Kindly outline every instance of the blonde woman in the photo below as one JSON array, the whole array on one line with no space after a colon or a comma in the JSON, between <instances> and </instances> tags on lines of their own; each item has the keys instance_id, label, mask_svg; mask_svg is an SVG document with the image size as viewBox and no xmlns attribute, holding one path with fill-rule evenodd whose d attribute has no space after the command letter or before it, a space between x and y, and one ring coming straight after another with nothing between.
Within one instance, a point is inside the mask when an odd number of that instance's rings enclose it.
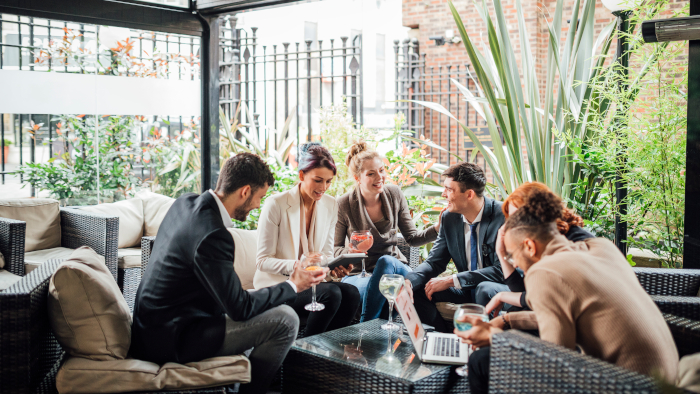
<instances>
[{"instance_id":1,"label":"blonde woman","mask_svg":"<svg viewBox=\"0 0 700 394\"><path fill-rule=\"evenodd\" d=\"M367 143L360 141L351 146L346 162L350 174L356 182L355 188L338 199L338 219L335 228L335 256L359 252L351 248L349 240L354 231L370 230L374 240L373 246L367 252L366 270L373 273L370 277L359 277L360 267L356 267L350 274L342 279L343 283L351 284L357 287L362 297L362 322L378 318L386 301L379 291L378 284L383 274L397 274L405 276L411 271L406 258L397 247L397 234L399 230L410 246L421 246L437 239L440 223L421 231L416 229L405 198L399 187L386 184L387 175L382 158L376 151L368 149Z\"/></svg>"},{"instance_id":2,"label":"blonde woman","mask_svg":"<svg viewBox=\"0 0 700 394\"><path fill-rule=\"evenodd\" d=\"M257 270L254 277L254 287L258 289L286 281L294 270L295 263L304 255L312 253L321 253L329 257L333 256L334 233L337 217L337 204L336 199L325 194L336 173L336 166L329 151L317 143L308 143L301 146L299 161L299 184L288 191L271 196L266 201L259 219L258 234ZM325 282L316 286L317 301L325 305L325 309L317 312L306 311L304 307L311 302L311 289L298 293L296 300L287 303L301 316L307 318L305 335L309 336L346 326L351 322L360 304L360 296L357 289L350 285L338 282ZM331 275L335 277L343 277L347 272L336 268Z\"/></svg>"}]
</instances>

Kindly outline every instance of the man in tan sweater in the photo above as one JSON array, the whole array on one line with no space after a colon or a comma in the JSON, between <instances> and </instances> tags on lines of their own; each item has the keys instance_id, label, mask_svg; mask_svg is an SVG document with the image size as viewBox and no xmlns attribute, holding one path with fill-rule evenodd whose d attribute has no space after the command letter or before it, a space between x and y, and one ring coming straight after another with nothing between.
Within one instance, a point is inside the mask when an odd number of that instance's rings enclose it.
<instances>
[{"instance_id":1,"label":"man in tan sweater","mask_svg":"<svg viewBox=\"0 0 700 394\"><path fill-rule=\"evenodd\" d=\"M525 284L528 291L528 301L533 312L519 312L498 317L488 324L473 319L474 329L463 332L454 331L467 342L481 348L469 358L469 376L472 393L486 392L488 388L488 347L491 336L505 328L538 328L542 339L573 350L578 345L586 354L643 374L659 374L673 383L677 374L678 354L671 333L659 310L640 284L625 258L610 241L598 237L573 244L558 234L554 220L560 216L561 200L551 192L537 192L506 222L504 242L506 261L525 271Z\"/></svg>"}]
</instances>

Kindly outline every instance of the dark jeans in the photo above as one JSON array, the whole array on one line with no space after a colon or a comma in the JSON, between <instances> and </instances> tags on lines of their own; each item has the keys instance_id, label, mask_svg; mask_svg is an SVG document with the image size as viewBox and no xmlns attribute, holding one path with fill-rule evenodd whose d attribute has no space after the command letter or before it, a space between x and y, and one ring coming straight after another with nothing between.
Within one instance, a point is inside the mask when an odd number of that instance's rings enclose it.
<instances>
[{"instance_id":1,"label":"dark jeans","mask_svg":"<svg viewBox=\"0 0 700 394\"><path fill-rule=\"evenodd\" d=\"M312 293L312 288L298 294L296 300L287 304L295 310L300 318L306 318L305 337L348 326L354 317L361 303L361 298L358 289L354 286L349 284L337 282L324 282L316 286L316 300L325 306L324 310L316 312L310 312L304 309L307 304L311 303Z\"/></svg>"},{"instance_id":2,"label":"dark jeans","mask_svg":"<svg viewBox=\"0 0 700 394\"><path fill-rule=\"evenodd\" d=\"M489 371L490 363L490 346L485 346L474 352L470 355L468 362L468 378L471 394L487 394L488 392Z\"/></svg>"},{"instance_id":3,"label":"dark jeans","mask_svg":"<svg viewBox=\"0 0 700 394\"><path fill-rule=\"evenodd\" d=\"M282 305L266 311L246 321L238 322L231 320L227 315L224 342L217 356L226 356L242 354L247 350L254 348L248 357L251 363L251 382L247 384L241 384L239 393L266 393L269 386L297 336L299 324L299 319L296 313L288 306Z\"/></svg>"},{"instance_id":4,"label":"dark jeans","mask_svg":"<svg viewBox=\"0 0 700 394\"><path fill-rule=\"evenodd\" d=\"M501 291L508 291L507 285L491 282L482 282L477 285L475 289L459 289L451 287L444 291L433 294L432 301L428 299L422 286L413 289L414 295L414 304L422 323L433 326L439 332L452 332L453 327L451 323L447 323L440 315L435 305L436 302L448 302L456 304L471 303L476 303L485 306L495 294Z\"/></svg>"}]
</instances>

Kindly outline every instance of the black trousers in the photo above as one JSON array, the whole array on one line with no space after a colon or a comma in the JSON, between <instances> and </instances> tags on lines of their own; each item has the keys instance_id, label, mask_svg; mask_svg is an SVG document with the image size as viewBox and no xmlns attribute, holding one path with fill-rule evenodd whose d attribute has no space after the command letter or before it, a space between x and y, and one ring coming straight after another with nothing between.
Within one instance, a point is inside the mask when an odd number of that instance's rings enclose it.
<instances>
[{"instance_id":1,"label":"black trousers","mask_svg":"<svg viewBox=\"0 0 700 394\"><path fill-rule=\"evenodd\" d=\"M490 361L490 346L485 346L474 352L470 355L468 362L468 378L471 394L487 394L488 392L489 371Z\"/></svg>"},{"instance_id":2,"label":"black trousers","mask_svg":"<svg viewBox=\"0 0 700 394\"><path fill-rule=\"evenodd\" d=\"M296 312L301 319L306 319L305 337L344 327L350 324L356 313L361 303L361 298L358 290L355 286L339 282L324 282L316 286L316 300L325 306L324 310L316 312L310 312L304 309L307 304L311 303L312 295L312 288L297 294L296 300L288 303Z\"/></svg>"}]
</instances>

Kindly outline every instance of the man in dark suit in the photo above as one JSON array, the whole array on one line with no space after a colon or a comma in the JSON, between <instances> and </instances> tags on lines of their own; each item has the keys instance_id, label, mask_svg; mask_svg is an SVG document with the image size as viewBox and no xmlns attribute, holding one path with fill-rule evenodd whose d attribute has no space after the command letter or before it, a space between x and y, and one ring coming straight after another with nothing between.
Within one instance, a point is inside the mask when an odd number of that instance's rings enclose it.
<instances>
[{"instance_id":1,"label":"man in dark suit","mask_svg":"<svg viewBox=\"0 0 700 394\"><path fill-rule=\"evenodd\" d=\"M485 306L494 295L500 291L508 291L495 249L498 231L504 222L504 216L501 210L502 203L484 196L486 181L483 170L475 164L463 162L452 166L443 173L445 177L443 198L447 199L448 206L443 215L438 237L433 246L427 259L406 277L407 286L413 293L415 306L422 322L433 326L440 332L451 332L452 328L445 323L434 304L435 302L468 303L478 303ZM450 260L454 262L458 273L452 276L437 278L438 275L444 272Z\"/></svg>"},{"instance_id":2,"label":"man in dark suit","mask_svg":"<svg viewBox=\"0 0 700 394\"><path fill-rule=\"evenodd\" d=\"M296 337L299 324L297 314L285 302L295 299L297 293L321 282L328 270L324 269L315 275L297 266L288 281L252 292L245 291L233 267L235 245L227 228L232 226L231 217L244 221L249 211L258 207L269 186L274 185L274 178L268 166L257 155L242 153L227 160L221 171L216 188L199 195L189 193L178 198L167 213L160 227L146 271L138 289L135 302L131 352L135 357L161 364L168 362L187 363L217 356L240 354L251 348L252 382L241 386L241 392L265 392Z\"/></svg>"}]
</instances>

